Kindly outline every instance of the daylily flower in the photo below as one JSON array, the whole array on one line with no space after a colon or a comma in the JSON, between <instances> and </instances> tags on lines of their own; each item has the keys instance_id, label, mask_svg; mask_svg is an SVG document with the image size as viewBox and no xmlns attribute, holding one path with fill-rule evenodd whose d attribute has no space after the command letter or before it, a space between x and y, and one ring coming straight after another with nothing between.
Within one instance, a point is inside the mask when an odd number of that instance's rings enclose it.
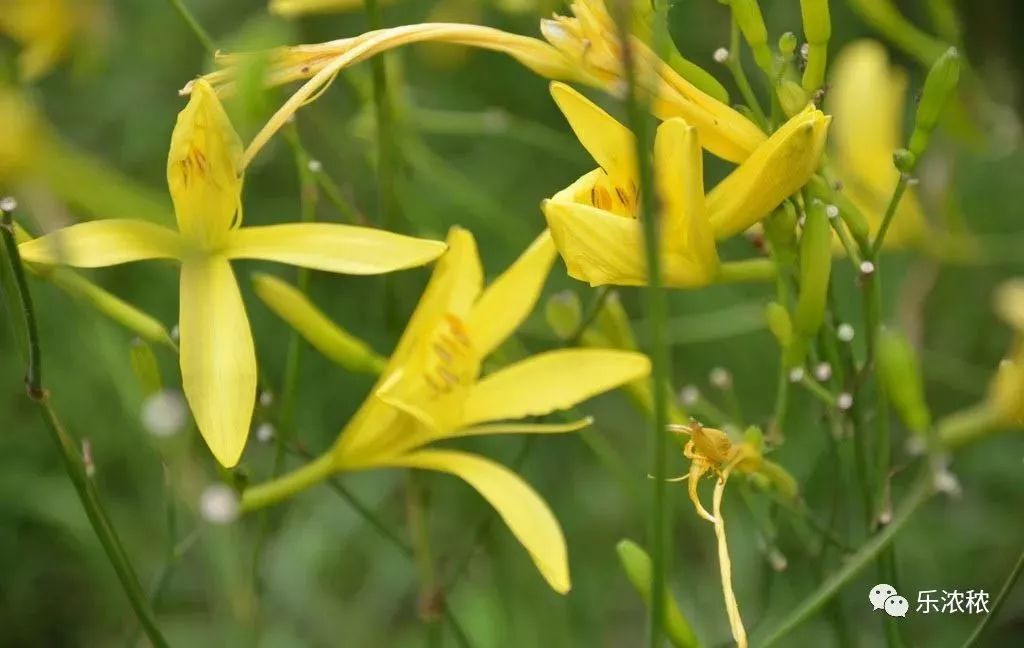
<instances>
[{"instance_id":1,"label":"daylily flower","mask_svg":"<svg viewBox=\"0 0 1024 648\"><path fill-rule=\"evenodd\" d=\"M564 594L570 587L566 543L557 521L543 500L513 472L487 459L460 451L427 447L434 442L461 437L507 433L561 433L579 429L586 421L573 424L533 424L508 421L563 409L649 374L651 364L643 354L619 350L569 349L541 353L481 377L481 367L485 358L511 335L534 307L556 254L550 236L544 232L511 266L483 291L481 265L473 236L466 230L453 227L448 238L449 251L441 259L374 391L342 432L332 449L320 458L277 481L251 488L243 494L243 509L256 509L337 472L385 467L400 467L436 470L460 477L480 492L499 513L553 589Z\"/></svg>"},{"instance_id":2,"label":"daylily flower","mask_svg":"<svg viewBox=\"0 0 1024 648\"><path fill-rule=\"evenodd\" d=\"M368 32L358 36L319 44L277 48L268 53L267 84L276 85L302 79L309 79L277 112L254 139L244 157L248 161L297 110L317 97L341 70L382 52L416 42L444 42L482 48L508 54L537 74L551 79L581 82L619 95L625 87L622 46L616 27L602 0L577 0L570 5L573 17L559 16L542 22L541 31L548 42L479 25L451 23L423 23ZM743 161L767 138L760 129L740 113L697 87L656 56L641 38L631 37L630 43L638 63L638 80L653 97L652 111L660 118L683 117L700 133L702 145L719 157L734 162ZM221 91L231 92L239 65L247 54L218 55L217 62L222 68L203 77ZM187 94L192 88L191 81L180 91Z\"/></svg>"},{"instance_id":3,"label":"daylily flower","mask_svg":"<svg viewBox=\"0 0 1024 648\"><path fill-rule=\"evenodd\" d=\"M899 178L899 172L893 164L893 152L904 146L905 140L902 126L907 85L907 79L903 71L890 67L885 47L876 41L860 40L845 46L833 63L827 104L835 119L833 134L834 162L838 179L842 182L843 192L867 219L872 237L876 234L886 207ZM915 190L910 186L904 195L884 242L885 247L902 247L919 241L926 235L927 223Z\"/></svg>"},{"instance_id":4,"label":"daylily flower","mask_svg":"<svg viewBox=\"0 0 1024 648\"><path fill-rule=\"evenodd\" d=\"M446 249L444 244L361 227L319 223L277 225L242 228L240 159L241 143L212 88L202 81L179 117L171 138L167 175L178 224L177 230L140 220L114 219L76 224L20 245L22 257L28 262L94 268L150 259L172 259L180 262L180 361L184 391L203 437L219 462L228 467L236 464L245 445L254 406L257 377L256 358L246 313L230 262L235 259L263 259L345 274L376 274L421 265L439 256Z\"/></svg>"},{"instance_id":5,"label":"daylily flower","mask_svg":"<svg viewBox=\"0 0 1024 648\"><path fill-rule=\"evenodd\" d=\"M634 136L629 130L579 93L564 84L552 83L552 95L582 143L601 167L588 173L544 203L543 209L553 237L571 276L591 284L642 285L647 282L647 268L643 253L643 233L641 224L636 217L639 201ZM695 287L711 283L717 275L719 262L714 238L706 212L702 173L702 155L696 130L679 118L672 118L658 126L655 144L655 165L662 217L661 252L663 262L662 275L666 286Z\"/></svg>"},{"instance_id":6,"label":"daylily flower","mask_svg":"<svg viewBox=\"0 0 1024 648\"><path fill-rule=\"evenodd\" d=\"M668 286L693 287L712 283L729 265L720 265L713 241L740 233L764 217L806 182L818 164L830 119L810 106L775 131L751 156L705 196L698 133L680 118L672 118L659 126L655 144L656 187L661 198L663 230L661 237L664 280ZM595 284L636 285L646 283L646 265L643 254L641 223L637 220L639 200L634 136L629 130L585 97L565 84L552 83L552 94L580 141L600 166L545 202L544 209L552 234L572 277Z\"/></svg>"}]
</instances>

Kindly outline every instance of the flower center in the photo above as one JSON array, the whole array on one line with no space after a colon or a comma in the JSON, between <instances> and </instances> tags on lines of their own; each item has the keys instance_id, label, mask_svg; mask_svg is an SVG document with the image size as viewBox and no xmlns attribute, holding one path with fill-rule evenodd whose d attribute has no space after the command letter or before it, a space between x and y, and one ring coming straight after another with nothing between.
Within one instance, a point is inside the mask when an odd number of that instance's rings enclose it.
<instances>
[{"instance_id":1,"label":"flower center","mask_svg":"<svg viewBox=\"0 0 1024 648\"><path fill-rule=\"evenodd\" d=\"M631 182L627 188L614 183L605 172L591 189L589 197L590 204L599 209L629 218L636 218L639 199L639 192L635 183Z\"/></svg>"},{"instance_id":2,"label":"flower center","mask_svg":"<svg viewBox=\"0 0 1024 648\"><path fill-rule=\"evenodd\" d=\"M446 312L430 343L430 352L424 373L424 377L435 397L450 393L458 387L469 385L475 377L477 364L468 332L462 319L452 314Z\"/></svg>"}]
</instances>

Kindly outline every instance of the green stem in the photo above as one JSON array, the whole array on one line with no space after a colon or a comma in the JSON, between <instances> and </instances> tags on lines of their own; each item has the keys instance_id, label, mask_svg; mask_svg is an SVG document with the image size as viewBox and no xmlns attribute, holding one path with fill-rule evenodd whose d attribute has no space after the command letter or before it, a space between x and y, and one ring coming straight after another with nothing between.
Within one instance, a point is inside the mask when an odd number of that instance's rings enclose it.
<instances>
[{"instance_id":1,"label":"green stem","mask_svg":"<svg viewBox=\"0 0 1024 648\"><path fill-rule=\"evenodd\" d=\"M767 128L768 120L753 89L743 69L741 51L740 31L737 23L734 18L731 24L730 47L726 65L733 77L736 84L747 105L751 109L758 124L762 129Z\"/></svg>"},{"instance_id":2,"label":"green stem","mask_svg":"<svg viewBox=\"0 0 1024 648\"><path fill-rule=\"evenodd\" d=\"M242 511L255 511L288 498L317 483L327 479L336 472L333 453L327 452L292 472L267 482L248 488L243 492L241 507Z\"/></svg>"},{"instance_id":3,"label":"green stem","mask_svg":"<svg viewBox=\"0 0 1024 648\"><path fill-rule=\"evenodd\" d=\"M184 5L182 0L168 0L169 2L188 26L210 57L214 56L217 50L213 40L201 25Z\"/></svg>"},{"instance_id":4,"label":"green stem","mask_svg":"<svg viewBox=\"0 0 1024 648\"><path fill-rule=\"evenodd\" d=\"M908 186L909 176L901 172L899 180L885 211L878 232L872 245L870 256L872 261L876 260L881 249L888 230L893 220L900 202Z\"/></svg>"},{"instance_id":5,"label":"green stem","mask_svg":"<svg viewBox=\"0 0 1024 648\"><path fill-rule=\"evenodd\" d=\"M397 151L394 140L394 108L389 87L384 56L375 56L370 62L372 71L374 104L378 153L379 211L379 223L385 229L392 229L397 209L396 182L396 159ZM368 26L371 31L381 29L382 22L378 0L363 0Z\"/></svg>"},{"instance_id":6,"label":"green stem","mask_svg":"<svg viewBox=\"0 0 1024 648\"><path fill-rule=\"evenodd\" d=\"M977 644L988 627L998 615L999 612L1005 603L1010 593L1024 570L1024 552L1022 552L999 592L988 614L983 617L978 625L962 646L965 648L971 648Z\"/></svg>"},{"instance_id":7,"label":"green stem","mask_svg":"<svg viewBox=\"0 0 1024 648\"><path fill-rule=\"evenodd\" d=\"M777 643L784 637L812 617L846 585L874 560L906 524L912 516L929 498L934 493L932 472L929 466L925 466L921 475L915 483L894 515L892 522L869 540L854 554L846 561L838 571L809 596L771 632L763 642L755 642L763 648L767 648Z\"/></svg>"},{"instance_id":8,"label":"green stem","mask_svg":"<svg viewBox=\"0 0 1024 648\"><path fill-rule=\"evenodd\" d=\"M46 397L42 385L41 351L34 308L28 286L24 267L20 259L20 255L15 238L13 220L10 212L0 209L0 226L7 258L8 257L24 321L28 344L27 365L25 381L29 396L34 400L39 401Z\"/></svg>"},{"instance_id":9,"label":"green stem","mask_svg":"<svg viewBox=\"0 0 1024 648\"><path fill-rule=\"evenodd\" d=\"M651 597L653 601L663 601L667 593L666 582L670 567L669 544L670 516L667 494L667 458L669 443L667 424L668 347L665 336L667 309L665 293L662 287L656 206L654 199L646 199L642 201L640 218L643 226L648 285L645 291L646 310L650 328L649 356L652 362L653 421L652 438L652 487L649 529L652 563ZM620 15L617 19L628 90L626 108L629 124L636 138L640 196L654 198L652 165L649 153L652 141L651 119L647 113L647 97L640 97L628 28L628 16ZM648 643L651 648L659 648L664 638L664 605L650 605L649 610L649 626Z\"/></svg>"}]
</instances>

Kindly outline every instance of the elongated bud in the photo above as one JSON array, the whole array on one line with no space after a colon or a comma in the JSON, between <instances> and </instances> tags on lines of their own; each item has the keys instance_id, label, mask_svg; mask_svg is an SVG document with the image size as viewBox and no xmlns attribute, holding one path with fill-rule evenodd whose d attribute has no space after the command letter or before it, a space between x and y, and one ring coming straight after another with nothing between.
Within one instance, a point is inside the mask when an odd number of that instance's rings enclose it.
<instances>
[{"instance_id":1,"label":"elongated bud","mask_svg":"<svg viewBox=\"0 0 1024 648\"><path fill-rule=\"evenodd\" d=\"M791 266L796 262L797 254L796 224L797 218L795 209L791 203L786 202L779 208L773 211L771 215L763 221L765 235L779 263L785 266Z\"/></svg>"},{"instance_id":2,"label":"elongated bud","mask_svg":"<svg viewBox=\"0 0 1024 648\"><path fill-rule=\"evenodd\" d=\"M806 335L813 335L822 324L826 307L832 256L831 248L832 232L824 203L813 199L808 207L800 244L800 292L794 315L794 324L796 329Z\"/></svg>"},{"instance_id":3,"label":"elongated bud","mask_svg":"<svg viewBox=\"0 0 1024 648\"><path fill-rule=\"evenodd\" d=\"M232 226L237 225L236 217L240 220L242 180L242 143L211 85L204 78L194 81L189 102L179 114L171 138L167 167L167 179L180 231L198 246L215 248L222 244Z\"/></svg>"},{"instance_id":4,"label":"elongated bud","mask_svg":"<svg viewBox=\"0 0 1024 648\"><path fill-rule=\"evenodd\" d=\"M930 425L931 417L925 399L920 367L916 355L909 342L903 335L896 331L884 328L879 335L877 353L881 382L896 410L907 427L912 431L919 434L925 433Z\"/></svg>"},{"instance_id":5,"label":"elongated bud","mask_svg":"<svg viewBox=\"0 0 1024 648\"><path fill-rule=\"evenodd\" d=\"M563 340L569 340L578 329L582 320L582 307L581 300L575 292L569 290L565 290L550 296L545 306L545 315L547 323L559 338Z\"/></svg>"},{"instance_id":6,"label":"elongated bud","mask_svg":"<svg viewBox=\"0 0 1024 648\"><path fill-rule=\"evenodd\" d=\"M768 459L762 459L758 469L758 474L767 478L771 486L782 496L790 500L795 499L799 491L798 483L791 473L779 464Z\"/></svg>"},{"instance_id":7,"label":"elongated bud","mask_svg":"<svg viewBox=\"0 0 1024 648\"><path fill-rule=\"evenodd\" d=\"M716 238L724 239L743 231L763 218L806 183L818 166L824 146L830 118L809 105L772 134L770 138L756 149L749 158L707 194L706 204L708 213Z\"/></svg>"},{"instance_id":8,"label":"elongated bud","mask_svg":"<svg viewBox=\"0 0 1024 648\"><path fill-rule=\"evenodd\" d=\"M768 44L768 35L759 4L757 0L731 0L730 4L733 16L745 39L750 46L758 66L771 76L773 67L773 57Z\"/></svg>"},{"instance_id":9,"label":"elongated bud","mask_svg":"<svg viewBox=\"0 0 1024 648\"><path fill-rule=\"evenodd\" d=\"M130 353L130 361L132 369L140 385L143 396L148 397L162 390L163 386L156 357L150 345L140 339L136 339L131 342Z\"/></svg>"},{"instance_id":10,"label":"elongated bud","mask_svg":"<svg viewBox=\"0 0 1024 648\"><path fill-rule=\"evenodd\" d=\"M616 546L620 562L631 584L648 606L651 605L652 591L652 564L649 556L639 545L629 539L623 539ZM665 632L670 642L677 648L694 648L698 645L696 637L690 625L679 609L673 597L666 591L664 597L664 608Z\"/></svg>"},{"instance_id":11,"label":"elongated bud","mask_svg":"<svg viewBox=\"0 0 1024 648\"><path fill-rule=\"evenodd\" d=\"M175 347L169 332L158 320L109 292L75 272L64 268L52 268L39 272L42 276L67 293L82 300L96 310L149 342L166 346Z\"/></svg>"},{"instance_id":12,"label":"elongated bud","mask_svg":"<svg viewBox=\"0 0 1024 648\"><path fill-rule=\"evenodd\" d=\"M802 84L804 89L808 92L815 92L824 85L827 57L827 47L831 34L831 25L828 0L801 0L801 13L805 36L808 42L808 49Z\"/></svg>"},{"instance_id":13,"label":"elongated bud","mask_svg":"<svg viewBox=\"0 0 1024 648\"><path fill-rule=\"evenodd\" d=\"M961 65L959 53L955 47L950 47L932 66L926 79L916 114L914 126L908 149L918 160L924 151L943 111L953 95L958 85Z\"/></svg>"},{"instance_id":14,"label":"elongated bud","mask_svg":"<svg viewBox=\"0 0 1024 648\"><path fill-rule=\"evenodd\" d=\"M792 57L798 45L798 40L796 35L792 32L785 32L780 37L778 43L778 48L781 54L788 59Z\"/></svg>"},{"instance_id":15,"label":"elongated bud","mask_svg":"<svg viewBox=\"0 0 1024 648\"><path fill-rule=\"evenodd\" d=\"M793 326L788 311L779 303L773 301L768 303L765 309L765 315L768 327L779 343L780 347L784 348L789 347L793 339Z\"/></svg>"},{"instance_id":16,"label":"elongated bud","mask_svg":"<svg viewBox=\"0 0 1024 648\"><path fill-rule=\"evenodd\" d=\"M929 65L942 54L946 44L922 31L909 21L900 13L893 0L848 0L848 3L863 20L872 26L900 48L925 65Z\"/></svg>"},{"instance_id":17,"label":"elongated bud","mask_svg":"<svg viewBox=\"0 0 1024 648\"><path fill-rule=\"evenodd\" d=\"M783 109L787 116L791 117L797 114L807 106L809 100L808 94L801 85L789 79L783 78L776 83L776 94Z\"/></svg>"},{"instance_id":18,"label":"elongated bud","mask_svg":"<svg viewBox=\"0 0 1024 648\"><path fill-rule=\"evenodd\" d=\"M377 375L384 371L386 360L375 352L364 342L346 331L330 320L295 287L271 275L257 274L253 278L254 289L259 298L276 314L288 323L315 348L327 357L351 371Z\"/></svg>"}]
</instances>

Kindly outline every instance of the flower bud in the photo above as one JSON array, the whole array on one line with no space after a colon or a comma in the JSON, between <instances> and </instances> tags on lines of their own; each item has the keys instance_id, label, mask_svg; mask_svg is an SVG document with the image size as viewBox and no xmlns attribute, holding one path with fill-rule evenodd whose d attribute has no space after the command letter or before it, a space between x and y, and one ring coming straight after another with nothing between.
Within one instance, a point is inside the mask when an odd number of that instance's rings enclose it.
<instances>
[{"instance_id":1,"label":"flower bud","mask_svg":"<svg viewBox=\"0 0 1024 648\"><path fill-rule=\"evenodd\" d=\"M731 0L730 5L732 9L733 17L751 48L758 67L770 74L773 66L773 57L768 44L768 34L759 5L758 0Z\"/></svg>"},{"instance_id":2,"label":"flower bud","mask_svg":"<svg viewBox=\"0 0 1024 648\"><path fill-rule=\"evenodd\" d=\"M826 211L825 203L813 199L808 207L800 243L800 291L793 317L795 328L805 335L810 336L817 332L823 321L825 312L832 258L832 232Z\"/></svg>"},{"instance_id":3,"label":"flower bud","mask_svg":"<svg viewBox=\"0 0 1024 648\"><path fill-rule=\"evenodd\" d=\"M375 352L364 342L343 329L329 319L298 290L289 284L271 275L259 273L253 276L254 289L259 298L276 314L290 325L317 350L350 371L373 374L380 374L387 364L386 360Z\"/></svg>"},{"instance_id":4,"label":"flower bud","mask_svg":"<svg viewBox=\"0 0 1024 648\"><path fill-rule=\"evenodd\" d=\"M796 35L792 32L786 32L779 37L778 48L781 54L786 57L792 57L798 45L798 40Z\"/></svg>"},{"instance_id":5,"label":"flower bud","mask_svg":"<svg viewBox=\"0 0 1024 648\"><path fill-rule=\"evenodd\" d=\"M831 27L828 0L801 0L801 13L805 36L808 42L808 50L802 83L804 89L808 92L816 92L824 83L825 71L827 56L827 46L831 33Z\"/></svg>"},{"instance_id":6,"label":"flower bud","mask_svg":"<svg viewBox=\"0 0 1024 648\"><path fill-rule=\"evenodd\" d=\"M776 94L783 109L787 116L792 116L797 114L807 106L809 99L807 93L801 85L789 79L783 78L776 83Z\"/></svg>"},{"instance_id":7,"label":"flower bud","mask_svg":"<svg viewBox=\"0 0 1024 648\"><path fill-rule=\"evenodd\" d=\"M631 540L625 539L619 542L616 547L620 562L630 582L647 605L651 605L652 564L649 556L641 547ZM698 645L696 637L690 625L679 609L674 599L666 589L663 602L665 633L670 642L677 648L692 648Z\"/></svg>"},{"instance_id":8,"label":"flower bud","mask_svg":"<svg viewBox=\"0 0 1024 648\"><path fill-rule=\"evenodd\" d=\"M909 342L904 336L893 330L883 329L879 335L877 355L881 382L894 407L908 429L919 434L925 433L930 425L930 413L925 400L921 371L916 355Z\"/></svg>"},{"instance_id":9,"label":"flower bud","mask_svg":"<svg viewBox=\"0 0 1024 648\"><path fill-rule=\"evenodd\" d=\"M550 327L561 340L568 340L579 328L582 318L582 306L581 301L577 294L569 289L550 296L545 306L545 318Z\"/></svg>"},{"instance_id":10,"label":"flower bud","mask_svg":"<svg viewBox=\"0 0 1024 648\"><path fill-rule=\"evenodd\" d=\"M769 329L776 338L780 346L784 348L788 347L792 343L793 335L793 326L788 311L779 303L772 301L767 304L765 310L765 316Z\"/></svg>"},{"instance_id":11,"label":"flower bud","mask_svg":"<svg viewBox=\"0 0 1024 648\"><path fill-rule=\"evenodd\" d=\"M908 148L918 159L927 147L931 135L943 111L950 100L959 82L960 66L960 57L956 47L950 47L932 66L927 77L916 112L914 128Z\"/></svg>"},{"instance_id":12,"label":"flower bud","mask_svg":"<svg viewBox=\"0 0 1024 648\"><path fill-rule=\"evenodd\" d=\"M910 173L913 171L917 163L917 158L912 152L907 149L901 148L893 152L893 161L894 165L900 172L905 174Z\"/></svg>"}]
</instances>

